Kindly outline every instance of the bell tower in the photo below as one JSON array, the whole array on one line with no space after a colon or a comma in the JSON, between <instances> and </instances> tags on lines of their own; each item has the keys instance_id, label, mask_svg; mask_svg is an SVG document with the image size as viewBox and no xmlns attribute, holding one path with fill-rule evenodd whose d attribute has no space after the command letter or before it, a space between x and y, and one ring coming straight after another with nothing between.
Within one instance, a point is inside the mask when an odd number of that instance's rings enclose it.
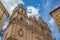
<instances>
[{"instance_id":1,"label":"bell tower","mask_svg":"<svg viewBox=\"0 0 60 40\"><path fill-rule=\"evenodd\" d=\"M25 9L24 9L22 4L19 4L18 6L14 8L13 13L10 19L16 18L17 17L19 19L25 17L26 19L27 15Z\"/></svg>"},{"instance_id":2,"label":"bell tower","mask_svg":"<svg viewBox=\"0 0 60 40\"><path fill-rule=\"evenodd\" d=\"M3 40L52 40L51 32L47 30L49 30L50 29L46 30L46 26L45 28L46 25L47 24L43 22L43 23L40 22L41 21L43 20L40 20L39 22L39 26L38 24L38 21L35 20L35 17L31 18L32 17L28 18L25 10L21 4L19 4L13 11L13 15L11 16L9 24L5 31L4 35ZM44 29L42 32L42 28L40 28L43 26L44 23L44 25L43 29ZM41 26L40 23L41 23L43 25ZM48 26L47 25L47 27L48 27Z\"/></svg>"}]
</instances>

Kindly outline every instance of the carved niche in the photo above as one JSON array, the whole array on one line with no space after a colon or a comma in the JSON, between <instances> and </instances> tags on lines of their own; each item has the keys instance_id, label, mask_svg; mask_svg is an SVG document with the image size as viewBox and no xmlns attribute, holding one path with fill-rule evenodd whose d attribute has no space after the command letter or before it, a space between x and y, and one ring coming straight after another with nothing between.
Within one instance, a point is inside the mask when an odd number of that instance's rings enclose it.
<instances>
[{"instance_id":1,"label":"carved niche","mask_svg":"<svg viewBox=\"0 0 60 40\"><path fill-rule=\"evenodd\" d=\"M24 32L22 28L21 27L18 31L18 35L21 37L23 37L24 33L22 32Z\"/></svg>"}]
</instances>

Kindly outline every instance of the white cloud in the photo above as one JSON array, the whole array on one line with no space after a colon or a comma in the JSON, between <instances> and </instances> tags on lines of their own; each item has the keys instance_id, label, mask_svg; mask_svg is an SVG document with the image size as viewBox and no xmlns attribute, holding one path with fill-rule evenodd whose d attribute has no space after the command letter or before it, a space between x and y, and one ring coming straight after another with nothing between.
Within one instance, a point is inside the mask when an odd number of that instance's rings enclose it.
<instances>
[{"instance_id":1,"label":"white cloud","mask_svg":"<svg viewBox=\"0 0 60 40\"><path fill-rule=\"evenodd\" d=\"M19 0L18 3L20 3L24 4L25 3L21 0Z\"/></svg>"},{"instance_id":2,"label":"white cloud","mask_svg":"<svg viewBox=\"0 0 60 40\"><path fill-rule=\"evenodd\" d=\"M60 7L60 5L56 5L58 6L55 6L55 9L59 7Z\"/></svg>"},{"instance_id":3,"label":"white cloud","mask_svg":"<svg viewBox=\"0 0 60 40\"><path fill-rule=\"evenodd\" d=\"M48 21L47 22L51 31L55 31L54 30L58 31L57 25L56 24L53 18L52 18Z\"/></svg>"},{"instance_id":4,"label":"white cloud","mask_svg":"<svg viewBox=\"0 0 60 40\"><path fill-rule=\"evenodd\" d=\"M7 2L9 1L7 0L3 0Z\"/></svg>"},{"instance_id":5,"label":"white cloud","mask_svg":"<svg viewBox=\"0 0 60 40\"><path fill-rule=\"evenodd\" d=\"M47 7L49 3L49 2L48 0L45 7Z\"/></svg>"},{"instance_id":6,"label":"white cloud","mask_svg":"<svg viewBox=\"0 0 60 40\"><path fill-rule=\"evenodd\" d=\"M53 24L55 22L53 18L51 18L48 22L49 24Z\"/></svg>"},{"instance_id":7,"label":"white cloud","mask_svg":"<svg viewBox=\"0 0 60 40\"><path fill-rule=\"evenodd\" d=\"M2 30L5 30L6 29L9 22L9 18L7 18L5 22L3 28L2 26Z\"/></svg>"},{"instance_id":8,"label":"white cloud","mask_svg":"<svg viewBox=\"0 0 60 40\"><path fill-rule=\"evenodd\" d=\"M2 28L2 30L5 30L7 27L7 21Z\"/></svg>"},{"instance_id":9,"label":"white cloud","mask_svg":"<svg viewBox=\"0 0 60 40\"><path fill-rule=\"evenodd\" d=\"M35 6L28 6L27 9L27 13L28 17L31 16L33 17L34 15L37 19L40 15L39 12L39 9L34 7Z\"/></svg>"},{"instance_id":10,"label":"white cloud","mask_svg":"<svg viewBox=\"0 0 60 40\"><path fill-rule=\"evenodd\" d=\"M45 0L47 1L44 8L50 7L50 0Z\"/></svg>"},{"instance_id":11,"label":"white cloud","mask_svg":"<svg viewBox=\"0 0 60 40\"><path fill-rule=\"evenodd\" d=\"M54 25L54 19L52 18L49 21L46 22L48 23L49 27L52 32L54 26L53 25ZM52 27L53 26L53 27Z\"/></svg>"}]
</instances>

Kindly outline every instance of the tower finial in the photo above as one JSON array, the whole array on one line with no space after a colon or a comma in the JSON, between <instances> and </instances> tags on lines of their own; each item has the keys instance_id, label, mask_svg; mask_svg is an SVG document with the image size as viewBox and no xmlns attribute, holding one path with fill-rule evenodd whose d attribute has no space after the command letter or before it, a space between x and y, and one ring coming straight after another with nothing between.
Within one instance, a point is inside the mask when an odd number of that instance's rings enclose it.
<instances>
[{"instance_id":1,"label":"tower finial","mask_svg":"<svg viewBox=\"0 0 60 40\"><path fill-rule=\"evenodd\" d=\"M21 8L23 7L23 4L18 4L18 7Z\"/></svg>"}]
</instances>

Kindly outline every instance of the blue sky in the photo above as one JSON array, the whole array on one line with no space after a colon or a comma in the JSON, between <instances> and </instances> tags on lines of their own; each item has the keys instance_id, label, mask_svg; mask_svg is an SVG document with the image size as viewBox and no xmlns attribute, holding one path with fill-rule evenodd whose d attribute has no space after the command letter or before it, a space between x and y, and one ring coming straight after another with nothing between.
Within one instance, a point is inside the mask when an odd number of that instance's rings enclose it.
<instances>
[{"instance_id":1,"label":"blue sky","mask_svg":"<svg viewBox=\"0 0 60 40\"><path fill-rule=\"evenodd\" d=\"M12 14L12 12L15 7L20 3L22 3L24 7L27 11L28 18L30 16L35 16L37 19L39 16L42 17L43 20L47 23L49 27L52 32L53 39L54 38L56 38L58 40L60 39L60 34L58 29L54 20L50 15L49 13L53 10L60 6L60 0L1 0L1 1L11 16ZM2 29L3 30L5 30L9 22L9 18L7 18ZM30 9L31 9L31 10L30 11Z\"/></svg>"}]
</instances>

